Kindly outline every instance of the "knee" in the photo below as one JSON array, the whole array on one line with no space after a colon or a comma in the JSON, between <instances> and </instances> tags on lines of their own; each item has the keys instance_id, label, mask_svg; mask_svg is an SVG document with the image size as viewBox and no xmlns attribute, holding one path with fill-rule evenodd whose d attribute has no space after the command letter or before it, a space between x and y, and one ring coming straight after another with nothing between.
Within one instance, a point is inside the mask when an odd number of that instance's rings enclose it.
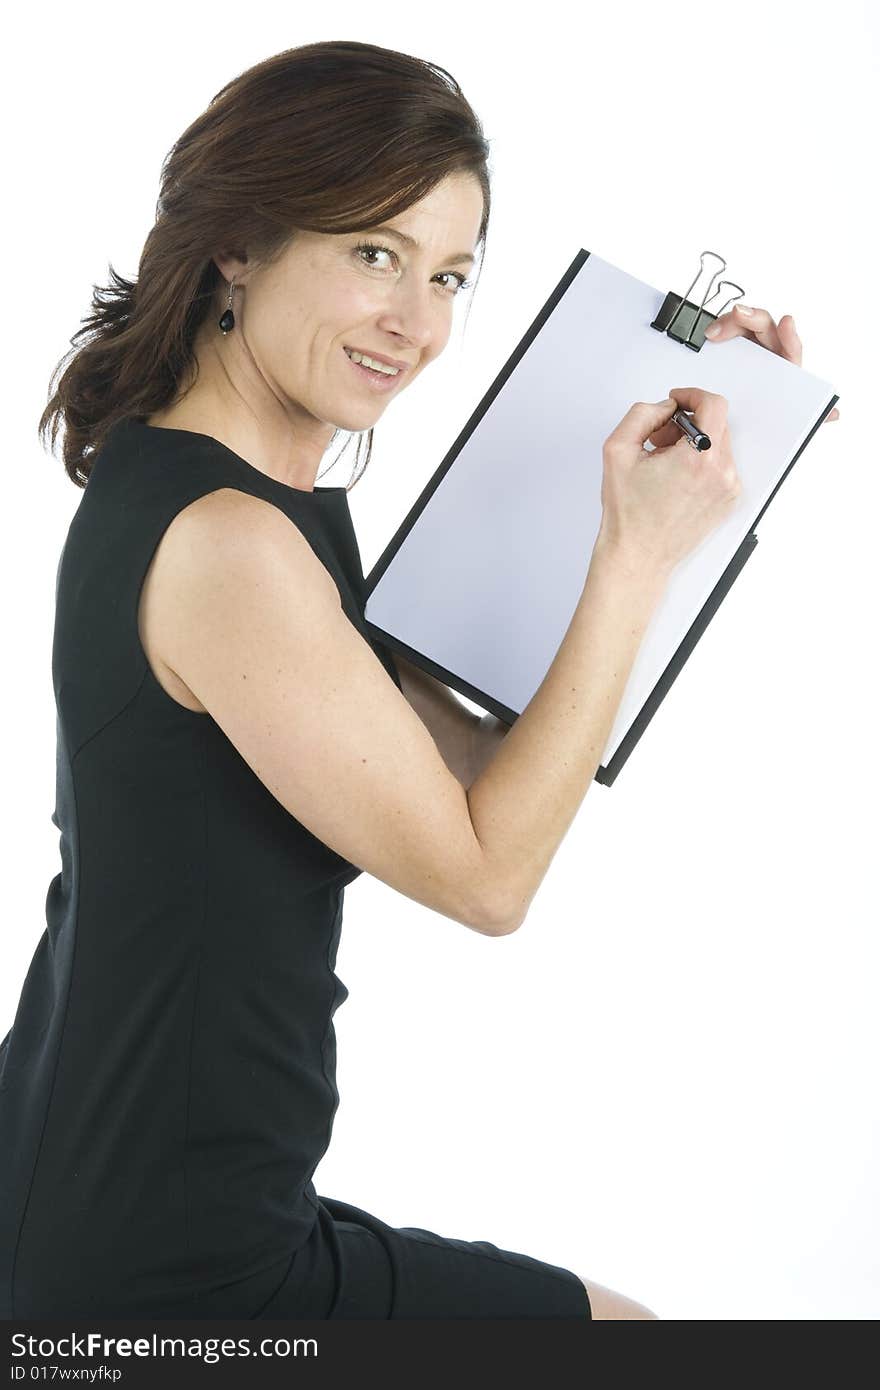
<instances>
[{"instance_id":1,"label":"knee","mask_svg":"<svg viewBox=\"0 0 880 1390\"><path fill-rule=\"evenodd\" d=\"M659 1320L658 1315L640 1303L582 1276L579 1276L587 1291L593 1320Z\"/></svg>"}]
</instances>

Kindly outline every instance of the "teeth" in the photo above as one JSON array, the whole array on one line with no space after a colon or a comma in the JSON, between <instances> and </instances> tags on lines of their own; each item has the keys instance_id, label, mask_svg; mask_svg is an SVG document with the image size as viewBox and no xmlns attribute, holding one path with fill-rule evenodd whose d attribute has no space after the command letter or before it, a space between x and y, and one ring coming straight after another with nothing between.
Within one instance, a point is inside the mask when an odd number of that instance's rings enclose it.
<instances>
[{"instance_id":1,"label":"teeth","mask_svg":"<svg viewBox=\"0 0 880 1390\"><path fill-rule=\"evenodd\" d=\"M356 351L346 348L345 351L352 361L359 363L388 375L396 376L400 369L375 360Z\"/></svg>"}]
</instances>

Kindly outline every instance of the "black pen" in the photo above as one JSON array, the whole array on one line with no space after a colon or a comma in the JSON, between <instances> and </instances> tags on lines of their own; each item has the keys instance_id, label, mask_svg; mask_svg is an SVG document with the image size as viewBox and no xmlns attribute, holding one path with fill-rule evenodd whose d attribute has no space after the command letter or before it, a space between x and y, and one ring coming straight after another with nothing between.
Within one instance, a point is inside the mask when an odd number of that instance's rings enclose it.
<instances>
[{"instance_id":1,"label":"black pen","mask_svg":"<svg viewBox=\"0 0 880 1390\"><path fill-rule=\"evenodd\" d=\"M678 410L672 415L672 420L684 433L693 447L698 450L705 450L711 448L711 440L706 434L697 429L683 410Z\"/></svg>"}]
</instances>

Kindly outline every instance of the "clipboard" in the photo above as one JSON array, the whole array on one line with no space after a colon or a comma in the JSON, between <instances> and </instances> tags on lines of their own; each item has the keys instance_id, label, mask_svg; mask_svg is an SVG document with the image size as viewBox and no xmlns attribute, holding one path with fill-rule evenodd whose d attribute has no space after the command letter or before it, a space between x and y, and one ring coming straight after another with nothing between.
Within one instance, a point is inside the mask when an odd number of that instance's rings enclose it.
<instances>
[{"instance_id":1,"label":"clipboard","mask_svg":"<svg viewBox=\"0 0 880 1390\"><path fill-rule=\"evenodd\" d=\"M663 399L674 385L698 385L727 397L733 452L744 487L730 515L675 569L640 646L594 780L612 786L757 544L756 526L838 397L828 383L742 336L717 344L705 341L705 329L743 290L712 272L701 298L693 291L703 275L714 252L702 252L699 272L685 293L659 291L582 247L567 268L365 579L364 619L373 638L511 725L539 688L567 630L583 588L601 518L602 443L634 401ZM738 291L712 311L711 303L725 288Z\"/></svg>"}]
</instances>

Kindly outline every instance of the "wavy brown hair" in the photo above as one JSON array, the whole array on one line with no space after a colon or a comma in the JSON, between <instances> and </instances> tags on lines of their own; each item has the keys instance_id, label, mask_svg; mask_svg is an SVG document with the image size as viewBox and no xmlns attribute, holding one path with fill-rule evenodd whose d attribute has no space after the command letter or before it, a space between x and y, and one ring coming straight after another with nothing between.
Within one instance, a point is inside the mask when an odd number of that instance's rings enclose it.
<instances>
[{"instance_id":1,"label":"wavy brown hair","mask_svg":"<svg viewBox=\"0 0 880 1390\"><path fill-rule=\"evenodd\" d=\"M477 243L485 248L490 206L489 148L479 121L454 78L437 64L372 44L339 40L309 44L286 50L246 70L223 87L175 143L163 162L155 222L145 241L135 280L128 280L109 266L111 285L94 288L91 311L53 372L48 403L39 421L38 435L53 451L62 417L64 425L63 463L71 480L82 489L110 427L124 417L149 415L170 405L197 367L194 344L200 326L212 312L221 273L211 257L228 247L265 266L281 255L298 229L337 235L377 224L405 211L452 173L471 172L482 186L484 209ZM371 458L373 429L366 431L367 445L361 473Z\"/></svg>"}]
</instances>

